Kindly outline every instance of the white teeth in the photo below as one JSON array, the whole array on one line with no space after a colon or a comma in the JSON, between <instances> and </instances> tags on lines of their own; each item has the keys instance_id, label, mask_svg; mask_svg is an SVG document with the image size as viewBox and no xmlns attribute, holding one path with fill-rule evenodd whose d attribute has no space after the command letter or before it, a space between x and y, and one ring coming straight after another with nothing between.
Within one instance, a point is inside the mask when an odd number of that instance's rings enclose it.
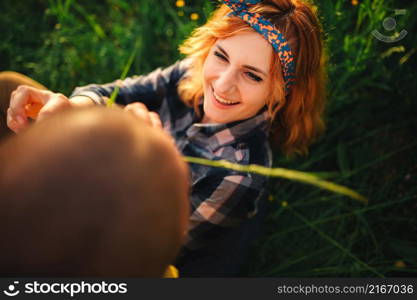
<instances>
[{"instance_id":1,"label":"white teeth","mask_svg":"<svg viewBox=\"0 0 417 300\"><path fill-rule=\"evenodd\" d=\"M217 95L215 91L214 94L214 95L216 99L220 102L224 104L226 104L231 105L229 104L234 104L239 103L235 101L231 101L223 98Z\"/></svg>"}]
</instances>

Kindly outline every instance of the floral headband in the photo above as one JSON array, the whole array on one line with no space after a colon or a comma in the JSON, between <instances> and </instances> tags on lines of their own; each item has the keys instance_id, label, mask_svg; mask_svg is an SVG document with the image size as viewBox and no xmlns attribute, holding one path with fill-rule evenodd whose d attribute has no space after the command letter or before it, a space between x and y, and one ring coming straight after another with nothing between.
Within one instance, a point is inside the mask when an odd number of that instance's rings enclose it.
<instances>
[{"instance_id":1,"label":"floral headband","mask_svg":"<svg viewBox=\"0 0 417 300\"><path fill-rule=\"evenodd\" d=\"M248 11L249 6L260 2L263 0L222 0L226 5L234 11L229 15L234 15L240 18L247 23L267 40L278 54L282 68L286 94L288 94L291 86L295 83L295 67L294 56L287 41L279 30L270 22L259 14L257 13L252 13Z\"/></svg>"}]
</instances>

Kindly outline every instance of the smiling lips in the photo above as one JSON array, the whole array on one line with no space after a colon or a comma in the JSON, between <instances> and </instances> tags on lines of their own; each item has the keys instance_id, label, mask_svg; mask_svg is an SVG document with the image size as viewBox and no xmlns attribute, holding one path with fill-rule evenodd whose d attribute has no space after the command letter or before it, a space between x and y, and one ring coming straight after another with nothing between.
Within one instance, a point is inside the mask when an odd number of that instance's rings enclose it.
<instances>
[{"instance_id":1,"label":"smiling lips","mask_svg":"<svg viewBox=\"0 0 417 300\"><path fill-rule=\"evenodd\" d=\"M222 105L225 106L229 106L236 105L240 103L239 101L234 101L228 100L222 97L220 97L213 89L213 92L214 98L217 103Z\"/></svg>"}]
</instances>

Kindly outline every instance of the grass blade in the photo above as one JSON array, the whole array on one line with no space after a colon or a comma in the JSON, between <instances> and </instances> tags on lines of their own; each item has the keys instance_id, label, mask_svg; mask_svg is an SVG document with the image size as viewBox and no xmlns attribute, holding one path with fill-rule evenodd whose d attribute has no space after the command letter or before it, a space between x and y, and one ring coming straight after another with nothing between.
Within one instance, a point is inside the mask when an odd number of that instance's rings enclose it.
<instances>
[{"instance_id":1,"label":"grass blade","mask_svg":"<svg viewBox=\"0 0 417 300\"><path fill-rule=\"evenodd\" d=\"M125 79L130 69L135 57L136 57L136 54L139 48L139 38L138 38L135 43L134 49L133 50L124 68L120 77L120 81L121 80ZM116 86L111 95L109 100L107 102L107 107L112 107L115 102L115 100L119 92L120 88L119 86Z\"/></svg>"},{"instance_id":2,"label":"grass blade","mask_svg":"<svg viewBox=\"0 0 417 300\"><path fill-rule=\"evenodd\" d=\"M308 173L280 168L269 168L253 164L249 165L242 165L236 164L223 160L213 161L201 158L185 156L184 160L190 163L195 163L215 167L225 168L227 169L245 172L254 173L270 177L279 177L297 181L309 184L337 193L342 194L366 204L368 203L367 198L348 188L322 179L318 177Z\"/></svg>"}]
</instances>

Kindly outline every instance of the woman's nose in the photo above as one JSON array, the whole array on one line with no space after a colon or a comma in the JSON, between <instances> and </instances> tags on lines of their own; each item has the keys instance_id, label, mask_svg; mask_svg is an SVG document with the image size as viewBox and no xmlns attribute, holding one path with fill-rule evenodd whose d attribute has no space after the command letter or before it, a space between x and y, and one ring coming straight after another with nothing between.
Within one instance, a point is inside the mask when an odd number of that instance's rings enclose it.
<instances>
[{"instance_id":1,"label":"woman's nose","mask_svg":"<svg viewBox=\"0 0 417 300\"><path fill-rule=\"evenodd\" d=\"M230 93L235 91L236 87L236 76L234 71L230 68L229 68L222 71L215 82L215 90L220 93L225 94L230 94Z\"/></svg>"}]
</instances>

